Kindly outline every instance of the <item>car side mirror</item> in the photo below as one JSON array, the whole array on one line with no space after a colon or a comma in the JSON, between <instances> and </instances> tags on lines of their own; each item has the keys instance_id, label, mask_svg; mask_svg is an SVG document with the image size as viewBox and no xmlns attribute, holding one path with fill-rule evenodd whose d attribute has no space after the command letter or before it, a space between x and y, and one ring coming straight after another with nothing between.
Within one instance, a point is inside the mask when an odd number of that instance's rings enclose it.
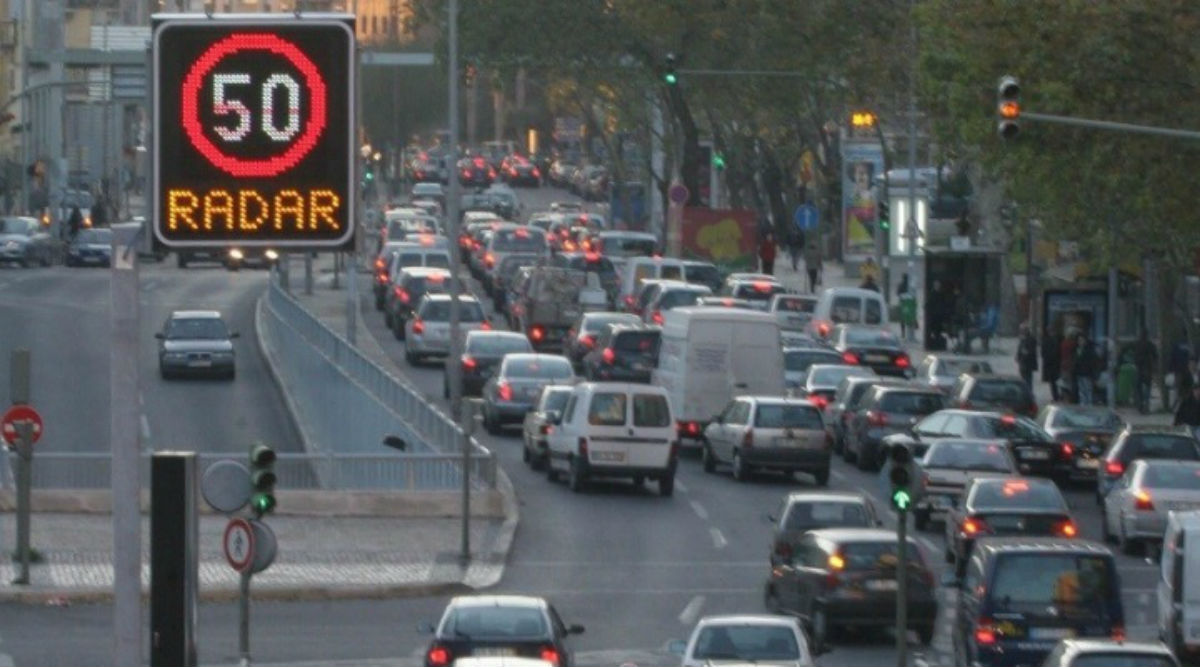
<instances>
[{"instance_id":1,"label":"car side mirror","mask_svg":"<svg viewBox=\"0 0 1200 667\"><path fill-rule=\"evenodd\" d=\"M156 332L155 334L155 338L159 340L165 340L165 334L161 332Z\"/></svg>"},{"instance_id":2,"label":"car side mirror","mask_svg":"<svg viewBox=\"0 0 1200 667\"><path fill-rule=\"evenodd\" d=\"M581 634L585 632L585 626L578 624L571 624L567 629L568 634Z\"/></svg>"},{"instance_id":3,"label":"car side mirror","mask_svg":"<svg viewBox=\"0 0 1200 667\"><path fill-rule=\"evenodd\" d=\"M683 656L686 650L686 642L682 640L671 640L667 646L667 651L674 655Z\"/></svg>"},{"instance_id":4,"label":"car side mirror","mask_svg":"<svg viewBox=\"0 0 1200 667\"><path fill-rule=\"evenodd\" d=\"M764 520L769 522L773 524L777 522L777 519L774 514L770 513L765 513L762 515Z\"/></svg>"}]
</instances>

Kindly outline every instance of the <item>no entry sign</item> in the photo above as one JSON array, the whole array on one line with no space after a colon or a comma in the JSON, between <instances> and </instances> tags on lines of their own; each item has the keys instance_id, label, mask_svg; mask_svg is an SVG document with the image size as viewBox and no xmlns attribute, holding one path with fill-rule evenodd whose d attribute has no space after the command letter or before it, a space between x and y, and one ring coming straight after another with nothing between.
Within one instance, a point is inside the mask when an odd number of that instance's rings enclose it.
<instances>
[{"instance_id":1,"label":"no entry sign","mask_svg":"<svg viewBox=\"0 0 1200 667\"><path fill-rule=\"evenodd\" d=\"M32 441L30 445L37 442L41 436L43 428L43 422L39 413L29 405L17 405L8 409L0 419L0 436L10 445L16 445L18 435L17 424L28 421L32 426Z\"/></svg>"}]
</instances>

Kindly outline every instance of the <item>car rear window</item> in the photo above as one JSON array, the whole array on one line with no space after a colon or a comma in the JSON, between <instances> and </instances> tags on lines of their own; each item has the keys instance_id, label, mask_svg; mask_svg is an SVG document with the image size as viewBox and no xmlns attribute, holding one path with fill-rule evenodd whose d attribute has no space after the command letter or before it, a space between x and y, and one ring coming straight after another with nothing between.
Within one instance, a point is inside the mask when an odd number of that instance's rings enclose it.
<instances>
[{"instance_id":1,"label":"car rear window","mask_svg":"<svg viewBox=\"0 0 1200 667\"><path fill-rule=\"evenodd\" d=\"M941 442L933 444L927 452L923 462L924 467L958 470L996 472L1009 472L1013 469L1002 445L997 444L965 443L961 442Z\"/></svg>"},{"instance_id":2,"label":"car rear window","mask_svg":"<svg viewBox=\"0 0 1200 667\"><path fill-rule=\"evenodd\" d=\"M425 258L425 266L437 268L450 268L450 259L448 254L442 253L426 253Z\"/></svg>"},{"instance_id":3,"label":"car rear window","mask_svg":"<svg viewBox=\"0 0 1200 667\"><path fill-rule=\"evenodd\" d=\"M889 331L884 330L848 328L845 335L845 339L848 344L853 345L885 346L894 347L899 346L899 341L896 335Z\"/></svg>"},{"instance_id":4,"label":"car rear window","mask_svg":"<svg viewBox=\"0 0 1200 667\"><path fill-rule=\"evenodd\" d=\"M739 285L733 292L731 296L752 301L765 301L769 302L774 295L787 289L783 286L778 284L765 281L749 283Z\"/></svg>"},{"instance_id":5,"label":"car rear window","mask_svg":"<svg viewBox=\"0 0 1200 667\"><path fill-rule=\"evenodd\" d=\"M564 408L572 392L569 390L559 390L550 392L546 397L544 405L544 410L549 411L557 411L561 412Z\"/></svg>"},{"instance_id":6,"label":"car rear window","mask_svg":"<svg viewBox=\"0 0 1200 667\"><path fill-rule=\"evenodd\" d=\"M1061 407L1056 411L1051 425L1057 428L1082 429L1118 429L1123 423L1119 415L1114 412L1098 410L1081 410Z\"/></svg>"},{"instance_id":7,"label":"car rear window","mask_svg":"<svg viewBox=\"0 0 1200 667\"><path fill-rule=\"evenodd\" d=\"M228 332L223 320L216 318L174 318L169 321L166 333L166 338L171 339L223 339L228 337Z\"/></svg>"},{"instance_id":8,"label":"car rear window","mask_svg":"<svg viewBox=\"0 0 1200 667\"><path fill-rule=\"evenodd\" d=\"M867 299L865 303L865 316L864 321L866 324L873 325L881 324L883 320L883 313L880 301L873 299Z\"/></svg>"},{"instance_id":9,"label":"car rear window","mask_svg":"<svg viewBox=\"0 0 1200 667\"><path fill-rule=\"evenodd\" d=\"M820 413L815 407L808 405L784 404L773 405L769 404L760 404L757 409L754 426L765 428L787 428L817 430L823 430L824 426Z\"/></svg>"},{"instance_id":10,"label":"car rear window","mask_svg":"<svg viewBox=\"0 0 1200 667\"><path fill-rule=\"evenodd\" d=\"M994 371L989 363L985 361L963 360L950 360L942 359L938 365L936 371L936 375L940 377L957 377L964 373L991 373Z\"/></svg>"},{"instance_id":11,"label":"car rear window","mask_svg":"<svg viewBox=\"0 0 1200 667\"><path fill-rule=\"evenodd\" d=\"M981 380L976 382L969 395L970 400L1009 406L1021 406L1028 405L1032 400L1028 387L1020 381L998 380Z\"/></svg>"},{"instance_id":12,"label":"car rear window","mask_svg":"<svg viewBox=\"0 0 1200 667\"><path fill-rule=\"evenodd\" d=\"M845 378L849 376L870 376L875 375L871 369L858 366L840 365L833 368L821 368L812 370L808 379L808 386L813 387L835 387Z\"/></svg>"},{"instance_id":13,"label":"car rear window","mask_svg":"<svg viewBox=\"0 0 1200 667\"><path fill-rule=\"evenodd\" d=\"M421 312L421 319L440 322L449 320L450 312L450 301L446 300L428 302ZM484 316L481 306L476 302L461 302L458 309L460 320L464 322L480 322L484 320Z\"/></svg>"},{"instance_id":14,"label":"car rear window","mask_svg":"<svg viewBox=\"0 0 1200 667\"><path fill-rule=\"evenodd\" d=\"M1195 489L1200 488L1200 469L1194 465L1178 464L1173 464L1167 465L1150 465L1143 475L1142 484L1151 488L1168 489Z\"/></svg>"},{"instance_id":15,"label":"car rear window","mask_svg":"<svg viewBox=\"0 0 1200 667\"><path fill-rule=\"evenodd\" d=\"M540 610L534 608L479 606L470 606L455 609L445 623L441 634L448 637L465 636L473 639L486 638L542 637L548 635L548 628L544 617Z\"/></svg>"},{"instance_id":16,"label":"car rear window","mask_svg":"<svg viewBox=\"0 0 1200 667\"><path fill-rule=\"evenodd\" d=\"M981 436L987 438L993 437L1009 439L1036 440L1049 440L1049 435L1033 422L1026 417L1004 416L1000 417L992 416L984 416L979 418L978 427Z\"/></svg>"},{"instance_id":17,"label":"car rear window","mask_svg":"<svg viewBox=\"0 0 1200 667\"><path fill-rule=\"evenodd\" d=\"M674 280L682 280L683 278L681 266L671 265L665 265L661 267L660 277L663 279Z\"/></svg>"},{"instance_id":18,"label":"car rear window","mask_svg":"<svg viewBox=\"0 0 1200 667\"><path fill-rule=\"evenodd\" d=\"M625 393L598 392L593 395L589 408L588 423L592 425L609 426L621 426L625 425L626 397Z\"/></svg>"},{"instance_id":19,"label":"car rear window","mask_svg":"<svg viewBox=\"0 0 1200 667\"><path fill-rule=\"evenodd\" d=\"M845 571L858 571L882 569L894 569L898 562L897 544L893 541L887 542L851 542L843 544L838 552L845 564ZM909 543L908 554L910 565L923 566L922 560L918 549L915 544Z\"/></svg>"},{"instance_id":20,"label":"car rear window","mask_svg":"<svg viewBox=\"0 0 1200 667\"><path fill-rule=\"evenodd\" d=\"M804 350L794 350L785 353L785 370L801 372L806 370L811 365L815 363L830 363L837 364L843 361L840 355L831 352Z\"/></svg>"},{"instance_id":21,"label":"car rear window","mask_svg":"<svg viewBox=\"0 0 1200 667\"><path fill-rule=\"evenodd\" d=\"M548 358L520 358L508 357L504 364L503 374L507 377L518 377L547 379L551 378L555 379L568 378L573 375L572 367L566 359Z\"/></svg>"},{"instance_id":22,"label":"car rear window","mask_svg":"<svg viewBox=\"0 0 1200 667\"><path fill-rule=\"evenodd\" d=\"M600 238L602 251L607 255L617 257L652 256L656 249L656 241L649 239L626 238L617 236L605 236Z\"/></svg>"},{"instance_id":23,"label":"car rear window","mask_svg":"<svg viewBox=\"0 0 1200 667\"><path fill-rule=\"evenodd\" d=\"M1116 593L1112 588L1114 577L1109 558L1098 556L1045 553L1002 554L997 560L990 595L996 606L995 611L1022 611L1036 607L1039 614L1052 607L1056 617L1059 609L1087 609L1094 613L1106 611L1110 601Z\"/></svg>"},{"instance_id":24,"label":"car rear window","mask_svg":"<svg viewBox=\"0 0 1200 667\"><path fill-rule=\"evenodd\" d=\"M588 256L577 256L571 258L566 264L567 268L596 273L606 277L615 275L616 271L614 266L610 259L602 256L586 257Z\"/></svg>"},{"instance_id":25,"label":"car rear window","mask_svg":"<svg viewBox=\"0 0 1200 667\"><path fill-rule=\"evenodd\" d=\"M806 313L812 313L815 308L815 300L801 297L782 297L776 300L776 309L780 311Z\"/></svg>"},{"instance_id":26,"label":"car rear window","mask_svg":"<svg viewBox=\"0 0 1200 667\"><path fill-rule=\"evenodd\" d=\"M761 661L797 663L802 659L793 631L786 626L758 624L739 624L730 626L712 625L701 630L693 649L693 658L710 663L731 661L753 663Z\"/></svg>"},{"instance_id":27,"label":"car rear window","mask_svg":"<svg viewBox=\"0 0 1200 667\"><path fill-rule=\"evenodd\" d=\"M398 266L403 268L423 265L423 253L417 253L400 253L397 260Z\"/></svg>"},{"instance_id":28,"label":"car rear window","mask_svg":"<svg viewBox=\"0 0 1200 667\"><path fill-rule=\"evenodd\" d=\"M880 408L883 412L923 416L941 410L945 406L944 397L940 394L920 392L909 392L891 391L884 394L880 400Z\"/></svg>"},{"instance_id":29,"label":"car rear window","mask_svg":"<svg viewBox=\"0 0 1200 667\"><path fill-rule=\"evenodd\" d=\"M513 352L526 352L532 349L527 337L502 335L500 336L473 336L468 340L467 352L475 354L492 355L501 355Z\"/></svg>"},{"instance_id":30,"label":"car rear window","mask_svg":"<svg viewBox=\"0 0 1200 667\"><path fill-rule=\"evenodd\" d=\"M1127 440L1119 455L1120 460L1125 463L1137 459L1175 459L1192 460L1200 458L1195 441L1189 438L1164 434L1144 434L1130 436Z\"/></svg>"},{"instance_id":31,"label":"car rear window","mask_svg":"<svg viewBox=\"0 0 1200 667\"><path fill-rule=\"evenodd\" d=\"M661 336L658 331L638 331L636 332L623 332L614 337L613 347L617 350L647 354L657 354Z\"/></svg>"},{"instance_id":32,"label":"car rear window","mask_svg":"<svg viewBox=\"0 0 1200 667\"><path fill-rule=\"evenodd\" d=\"M638 321L635 316L623 314L616 314L609 316L601 316L589 317L584 321L583 328L585 332L596 333L604 329L608 324L615 323L635 323Z\"/></svg>"},{"instance_id":33,"label":"car rear window","mask_svg":"<svg viewBox=\"0 0 1200 667\"><path fill-rule=\"evenodd\" d=\"M654 394L634 394L633 399L633 425L644 427L666 427L671 425L671 416L668 402L665 396Z\"/></svg>"},{"instance_id":34,"label":"car rear window","mask_svg":"<svg viewBox=\"0 0 1200 667\"><path fill-rule=\"evenodd\" d=\"M1050 482L1045 484L1026 480L1008 480L1000 482L976 485L969 501L976 511L983 511L990 508L1008 512L1032 509L1043 510L1047 509L1058 510L1065 509L1065 504L1061 494Z\"/></svg>"},{"instance_id":35,"label":"car rear window","mask_svg":"<svg viewBox=\"0 0 1200 667\"><path fill-rule=\"evenodd\" d=\"M539 251L545 248L545 239L544 234L540 229L532 228L519 228L515 229L503 229L495 231L491 246L493 250L506 252L521 251Z\"/></svg>"},{"instance_id":36,"label":"car rear window","mask_svg":"<svg viewBox=\"0 0 1200 667\"><path fill-rule=\"evenodd\" d=\"M699 297L701 296L701 292L690 290L672 290L663 294L659 302L658 306L660 310L667 310L679 307L694 305Z\"/></svg>"},{"instance_id":37,"label":"car rear window","mask_svg":"<svg viewBox=\"0 0 1200 667\"><path fill-rule=\"evenodd\" d=\"M862 314L861 301L858 297L845 296L833 297L831 305L831 320L835 323L860 323Z\"/></svg>"},{"instance_id":38,"label":"car rear window","mask_svg":"<svg viewBox=\"0 0 1200 667\"><path fill-rule=\"evenodd\" d=\"M798 502L791 505L785 520L784 529L788 531L805 531L820 527L865 527L870 525L870 518L865 507L860 502Z\"/></svg>"}]
</instances>

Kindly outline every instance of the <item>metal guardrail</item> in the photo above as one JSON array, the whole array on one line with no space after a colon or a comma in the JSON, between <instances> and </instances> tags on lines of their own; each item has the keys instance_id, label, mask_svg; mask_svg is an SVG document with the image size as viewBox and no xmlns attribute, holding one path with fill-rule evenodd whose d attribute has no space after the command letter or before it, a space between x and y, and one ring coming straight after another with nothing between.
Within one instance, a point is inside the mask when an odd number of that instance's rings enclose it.
<instances>
[{"instance_id":1,"label":"metal guardrail","mask_svg":"<svg viewBox=\"0 0 1200 667\"><path fill-rule=\"evenodd\" d=\"M271 318L265 333L279 357L287 360L278 369L298 410L297 416L315 451L308 452L318 459L362 454L380 455L383 438L389 435L399 436L408 443L408 451L383 458L427 456L428 465L436 468L461 454L462 428L415 389L368 358L306 310L299 302L272 281L268 289L266 314ZM496 481L496 462L493 453L471 438L473 477L494 489ZM346 479L326 480L329 468L313 467L323 487L336 480L344 486ZM436 473L421 473L415 479L424 479Z\"/></svg>"}]
</instances>

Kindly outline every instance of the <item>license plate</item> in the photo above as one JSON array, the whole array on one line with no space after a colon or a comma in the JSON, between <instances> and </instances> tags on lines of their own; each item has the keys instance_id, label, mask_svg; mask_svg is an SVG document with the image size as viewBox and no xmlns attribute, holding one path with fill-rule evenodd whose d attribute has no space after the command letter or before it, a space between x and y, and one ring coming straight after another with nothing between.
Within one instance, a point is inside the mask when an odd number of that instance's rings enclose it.
<instances>
[{"instance_id":1,"label":"license plate","mask_svg":"<svg viewBox=\"0 0 1200 667\"><path fill-rule=\"evenodd\" d=\"M865 355L864 360L869 363L887 363L891 361L890 357L886 355Z\"/></svg>"},{"instance_id":2,"label":"license plate","mask_svg":"<svg viewBox=\"0 0 1200 667\"><path fill-rule=\"evenodd\" d=\"M593 461L602 462L625 462L625 453L621 451L592 451L590 455Z\"/></svg>"},{"instance_id":3,"label":"license plate","mask_svg":"<svg viewBox=\"0 0 1200 667\"><path fill-rule=\"evenodd\" d=\"M867 590L878 591L894 591L898 589L898 582L895 580L870 580L865 583L865 587Z\"/></svg>"},{"instance_id":4,"label":"license plate","mask_svg":"<svg viewBox=\"0 0 1200 667\"><path fill-rule=\"evenodd\" d=\"M210 367L213 363L209 360L195 360L191 361L187 364L191 367Z\"/></svg>"},{"instance_id":5,"label":"license plate","mask_svg":"<svg viewBox=\"0 0 1200 667\"><path fill-rule=\"evenodd\" d=\"M1093 470L1098 469L1099 459L1078 459L1076 462L1076 467L1083 469L1091 469Z\"/></svg>"},{"instance_id":6,"label":"license plate","mask_svg":"<svg viewBox=\"0 0 1200 667\"><path fill-rule=\"evenodd\" d=\"M787 447L791 448L798 447L802 444L802 441L794 438L780 437L773 438L773 443L775 447Z\"/></svg>"},{"instance_id":7,"label":"license plate","mask_svg":"<svg viewBox=\"0 0 1200 667\"><path fill-rule=\"evenodd\" d=\"M1071 638L1075 636L1075 632L1072 628L1066 627L1052 627L1048 628L1031 628L1029 633L1030 639L1037 640L1056 640L1066 638Z\"/></svg>"},{"instance_id":8,"label":"license plate","mask_svg":"<svg viewBox=\"0 0 1200 667\"><path fill-rule=\"evenodd\" d=\"M515 656L516 654L515 649L507 647L479 647L472 649L471 654L474 656L484 656L488 657L499 656Z\"/></svg>"},{"instance_id":9,"label":"license plate","mask_svg":"<svg viewBox=\"0 0 1200 667\"><path fill-rule=\"evenodd\" d=\"M1019 458L1034 460L1045 460L1049 458L1049 452L1038 449L1018 449L1018 454Z\"/></svg>"}]
</instances>

